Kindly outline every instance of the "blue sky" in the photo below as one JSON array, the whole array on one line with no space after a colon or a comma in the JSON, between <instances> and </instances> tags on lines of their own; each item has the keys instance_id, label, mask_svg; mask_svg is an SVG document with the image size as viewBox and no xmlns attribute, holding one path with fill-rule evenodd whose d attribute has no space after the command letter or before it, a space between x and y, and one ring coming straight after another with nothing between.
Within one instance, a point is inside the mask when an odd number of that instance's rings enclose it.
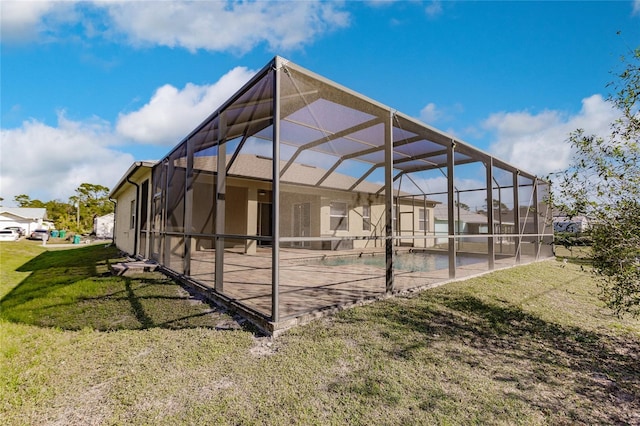
<instances>
[{"instance_id":1,"label":"blue sky","mask_svg":"<svg viewBox=\"0 0 640 426\"><path fill-rule=\"evenodd\" d=\"M572 2L363 1L355 2L175 2L164 1L38 2L1 0L1 100L0 195L7 207L18 193L34 198L66 200L83 181L112 187L134 160L161 159L175 144L275 55L280 55L323 76L454 135L521 168L542 176L567 166L571 152L565 138L576 127L603 134L617 113L605 102L613 72L621 66L619 57L640 44L640 1Z\"/></svg>"}]
</instances>

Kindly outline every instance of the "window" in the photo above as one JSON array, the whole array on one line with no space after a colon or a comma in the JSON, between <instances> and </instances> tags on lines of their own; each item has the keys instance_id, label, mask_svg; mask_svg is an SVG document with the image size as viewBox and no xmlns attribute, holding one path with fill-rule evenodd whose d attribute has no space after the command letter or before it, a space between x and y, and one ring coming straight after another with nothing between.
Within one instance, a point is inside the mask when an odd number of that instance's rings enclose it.
<instances>
[{"instance_id":1,"label":"window","mask_svg":"<svg viewBox=\"0 0 640 426\"><path fill-rule=\"evenodd\" d=\"M348 216L347 203L343 202L330 202L330 230L348 230Z\"/></svg>"},{"instance_id":2,"label":"window","mask_svg":"<svg viewBox=\"0 0 640 426\"><path fill-rule=\"evenodd\" d=\"M136 208L136 204L135 200L132 200L130 206L130 229L135 229Z\"/></svg>"},{"instance_id":3,"label":"window","mask_svg":"<svg viewBox=\"0 0 640 426\"><path fill-rule=\"evenodd\" d=\"M371 209L370 205L364 205L363 208L362 218L363 220L363 231L370 231L371 229Z\"/></svg>"},{"instance_id":4,"label":"window","mask_svg":"<svg viewBox=\"0 0 640 426\"><path fill-rule=\"evenodd\" d=\"M425 209L420 209L419 212L419 229L420 231L424 231L429 229L429 212Z\"/></svg>"}]
</instances>

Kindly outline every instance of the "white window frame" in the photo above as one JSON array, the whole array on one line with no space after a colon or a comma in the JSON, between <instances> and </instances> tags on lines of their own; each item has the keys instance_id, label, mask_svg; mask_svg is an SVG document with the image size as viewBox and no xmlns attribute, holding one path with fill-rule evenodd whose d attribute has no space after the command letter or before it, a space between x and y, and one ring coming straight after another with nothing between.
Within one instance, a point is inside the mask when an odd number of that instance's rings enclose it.
<instances>
[{"instance_id":1,"label":"white window frame","mask_svg":"<svg viewBox=\"0 0 640 426\"><path fill-rule=\"evenodd\" d=\"M424 208L420 208L419 211L419 217L418 221L419 225L419 230L422 231L428 231L429 229L429 210Z\"/></svg>"},{"instance_id":2,"label":"white window frame","mask_svg":"<svg viewBox=\"0 0 640 426\"><path fill-rule=\"evenodd\" d=\"M371 205L363 205L363 214L362 212L363 228L362 226L363 231L370 231L371 229Z\"/></svg>"},{"instance_id":3,"label":"white window frame","mask_svg":"<svg viewBox=\"0 0 640 426\"><path fill-rule=\"evenodd\" d=\"M135 229L136 217L136 200L134 199L135 200L131 200L130 207L130 229Z\"/></svg>"},{"instance_id":4,"label":"white window frame","mask_svg":"<svg viewBox=\"0 0 640 426\"><path fill-rule=\"evenodd\" d=\"M329 203L330 211L330 221L329 225L331 231L348 231L349 227L348 220L349 210L349 206L347 202L343 201L333 201ZM344 215L340 214L341 215L334 214L333 209L333 204L339 204L344 205ZM334 227L332 222L334 218L341 218L337 227Z\"/></svg>"}]
</instances>

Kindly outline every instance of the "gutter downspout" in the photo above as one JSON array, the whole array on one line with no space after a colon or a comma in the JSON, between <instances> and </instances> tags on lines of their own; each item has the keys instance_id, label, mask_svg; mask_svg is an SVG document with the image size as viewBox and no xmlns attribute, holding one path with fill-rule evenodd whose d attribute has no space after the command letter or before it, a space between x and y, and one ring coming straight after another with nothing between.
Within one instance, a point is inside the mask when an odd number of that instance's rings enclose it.
<instances>
[{"instance_id":1,"label":"gutter downspout","mask_svg":"<svg viewBox=\"0 0 640 426\"><path fill-rule=\"evenodd\" d=\"M116 228L117 222L117 201L113 199L110 198L109 200L114 206L113 210L114 214L114 219L112 235L112 244L117 247L116 240L116 232L117 226Z\"/></svg>"}]
</instances>

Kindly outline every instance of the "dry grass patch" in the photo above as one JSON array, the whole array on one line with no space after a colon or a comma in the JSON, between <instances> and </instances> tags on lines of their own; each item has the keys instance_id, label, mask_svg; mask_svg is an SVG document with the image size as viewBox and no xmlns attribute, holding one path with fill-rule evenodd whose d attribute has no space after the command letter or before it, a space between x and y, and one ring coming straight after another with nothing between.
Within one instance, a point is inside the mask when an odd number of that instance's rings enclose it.
<instances>
[{"instance_id":1,"label":"dry grass patch","mask_svg":"<svg viewBox=\"0 0 640 426\"><path fill-rule=\"evenodd\" d=\"M161 276L126 278L100 276L99 264L118 254L87 248L84 265L41 257L35 264L27 259L13 268L32 270L18 276L0 302L0 416L5 424L306 424L640 424L640 321L614 318L597 300L595 283L579 263L546 262L520 267L449 285L404 298L397 298L353 309L291 330L274 341L240 327L234 318L212 308ZM46 272L66 267L73 273L65 279Z\"/></svg>"}]
</instances>

